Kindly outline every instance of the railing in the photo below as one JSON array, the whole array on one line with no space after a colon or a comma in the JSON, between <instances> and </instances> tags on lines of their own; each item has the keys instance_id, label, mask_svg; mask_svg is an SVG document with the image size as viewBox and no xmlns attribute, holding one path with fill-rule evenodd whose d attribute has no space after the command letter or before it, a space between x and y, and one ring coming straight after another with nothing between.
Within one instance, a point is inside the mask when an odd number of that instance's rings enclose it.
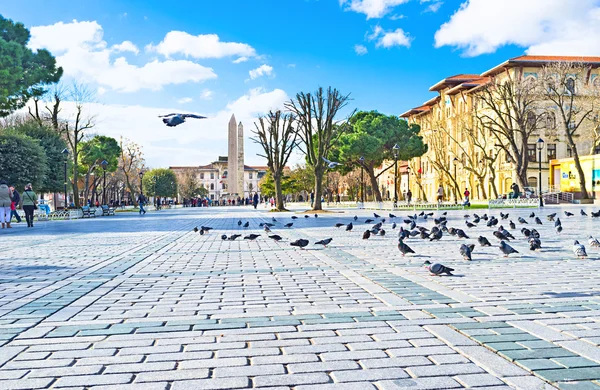
<instances>
[{"instance_id":1,"label":"railing","mask_svg":"<svg viewBox=\"0 0 600 390\"><path fill-rule=\"evenodd\" d=\"M514 208L521 207L537 207L539 204L539 198L519 198L515 199L495 199L489 200L488 204L488 208L503 208L510 207Z\"/></svg>"},{"instance_id":2,"label":"railing","mask_svg":"<svg viewBox=\"0 0 600 390\"><path fill-rule=\"evenodd\" d=\"M386 201L384 202L365 202L364 204L360 202L351 202L331 203L327 206L324 202L324 207L328 209L337 208L357 208L362 209L385 210L405 210L428 209L434 210L443 209L464 209L464 205L447 202L438 203L418 202L412 202L409 204L405 201L399 201L395 207L391 201Z\"/></svg>"}]
</instances>

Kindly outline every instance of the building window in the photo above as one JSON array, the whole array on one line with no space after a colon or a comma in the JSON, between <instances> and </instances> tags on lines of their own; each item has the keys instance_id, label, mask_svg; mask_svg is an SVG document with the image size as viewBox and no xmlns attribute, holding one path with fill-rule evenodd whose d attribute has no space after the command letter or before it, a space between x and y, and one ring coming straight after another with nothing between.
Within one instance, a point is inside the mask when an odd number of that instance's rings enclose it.
<instances>
[{"instance_id":1,"label":"building window","mask_svg":"<svg viewBox=\"0 0 600 390\"><path fill-rule=\"evenodd\" d=\"M200 173L200 179L204 179L204 173Z\"/></svg>"},{"instance_id":2,"label":"building window","mask_svg":"<svg viewBox=\"0 0 600 390\"><path fill-rule=\"evenodd\" d=\"M574 95L575 93L575 80L572 78L568 78L566 82L566 90L567 90L569 94Z\"/></svg>"},{"instance_id":3,"label":"building window","mask_svg":"<svg viewBox=\"0 0 600 390\"><path fill-rule=\"evenodd\" d=\"M252 172L249 172L249 179L252 180L253 179L253 175Z\"/></svg>"},{"instance_id":4,"label":"building window","mask_svg":"<svg viewBox=\"0 0 600 390\"><path fill-rule=\"evenodd\" d=\"M530 111L530 112L527 113L527 124L529 128L534 128L536 127L536 123L537 117L535 113Z\"/></svg>"},{"instance_id":5,"label":"building window","mask_svg":"<svg viewBox=\"0 0 600 390\"><path fill-rule=\"evenodd\" d=\"M594 154L600 154L600 145L596 145L594 148Z\"/></svg>"},{"instance_id":6,"label":"building window","mask_svg":"<svg viewBox=\"0 0 600 390\"><path fill-rule=\"evenodd\" d=\"M215 195L213 194L211 194L210 197L211 200L214 200L215 199Z\"/></svg>"},{"instance_id":7,"label":"building window","mask_svg":"<svg viewBox=\"0 0 600 390\"><path fill-rule=\"evenodd\" d=\"M214 179L215 177L215 176L214 172L211 172L210 175L210 179Z\"/></svg>"},{"instance_id":8,"label":"building window","mask_svg":"<svg viewBox=\"0 0 600 390\"><path fill-rule=\"evenodd\" d=\"M570 146L568 144L567 146L567 157L573 157L573 152Z\"/></svg>"},{"instance_id":9,"label":"building window","mask_svg":"<svg viewBox=\"0 0 600 390\"><path fill-rule=\"evenodd\" d=\"M531 162L537 162L536 144L534 143L532 144L528 144L527 147L527 151L528 161Z\"/></svg>"},{"instance_id":10,"label":"building window","mask_svg":"<svg viewBox=\"0 0 600 390\"><path fill-rule=\"evenodd\" d=\"M210 186L210 190L214 190L214 183L211 183Z\"/></svg>"},{"instance_id":11,"label":"building window","mask_svg":"<svg viewBox=\"0 0 600 390\"><path fill-rule=\"evenodd\" d=\"M534 176L532 176L528 178L528 183L529 187L532 187L532 189L537 190L538 188L538 178Z\"/></svg>"},{"instance_id":12,"label":"building window","mask_svg":"<svg viewBox=\"0 0 600 390\"><path fill-rule=\"evenodd\" d=\"M555 159L556 159L556 144L547 144L547 151L548 161Z\"/></svg>"},{"instance_id":13,"label":"building window","mask_svg":"<svg viewBox=\"0 0 600 390\"><path fill-rule=\"evenodd\" d=\"M556 117L554 113L553 112L549 112L546 117L546 128L549 129L555 129L556 127Z\"/></svg>"}]
</instances>

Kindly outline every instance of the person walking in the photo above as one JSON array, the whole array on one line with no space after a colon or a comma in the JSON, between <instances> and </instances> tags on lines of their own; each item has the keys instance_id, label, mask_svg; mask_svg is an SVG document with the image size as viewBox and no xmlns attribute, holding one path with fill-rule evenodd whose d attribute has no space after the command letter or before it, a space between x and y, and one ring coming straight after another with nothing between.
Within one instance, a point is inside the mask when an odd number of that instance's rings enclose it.
<instances>
[{"instance_id":1,"label":"person walking","mask_svg":"<svg viewBox=\"0 0 600 390\"><path fill-rule=\"evenodd\" d=\"M438 204L442 202L443 200L444 195L444 191L442 185L440 184L438 188L437 195L437 200Z\"/></svg>"},{"instance_id":2,"label":"person walking","mask_svg":"<svg viewBox=\"0 0 600 390\"><path fill-rule=\"evenodd\" d=\"M311 192L310 195L310 201L311 207L313 207L313 203L314 203L315 196L314 192Z\"/></svg>"},{"instance_id":3,"label":"person walking","mask_svg":"<svg viewBox=\"0 0 600 390\"><path fill-rule=\"evenodd\" d=\"M259 201L259 197L258 193L255 193L253 197L253 205L254 209L258 209L257 208Z\"/></svg>"},{"instance_id":4,"label":"person walking","mask_svg":"<svg viewBox=\"0 0 600 390\"><path fill-rule=\"evenodd\" d=\"M21 222L21 218L18 213L17 210L18 205L19 207L20 201L20 195L16 189L12 186L8 187L12 192L12 197L11 212L10 221L8 222L12 222L12 217L14 216L18 224Z\"/></svg>"},{"instance_id":5,"label":"person walking","mask_svg":"<svg viewBox=\"0 0 600 390\"><path fill-rule=\"evenodd\" d=\"M469 199L470 193L468 189L466 187L464 194L464 201L463 206L470 206L470 202Z\"/></svg>"},{"instance_id":6,"label":"person walking","mask_svg":"<svg viewBox=\"0 0 600 390\"><path fill-rule=\"evenodd\" d=\"M139 213L141 216L143 212L144 216L146 213L146 209L145 211L144 206L146 203L146 198L141 192L140 195L138 197L138 202L140 210L139 209Z\"/></svg>"},{"instance_id":7,"label":"person walking","mask_svg":"<svg viewBox=\"0 0 600 390\"><path fill-rule=\"evenodd\" d=\"M406 194L406 196L407 204L410 205L412 197L412 193L410 189L409 189Z\"/></svg>"},{"instance_id":8,"label":"person walking","mask_svg":"<svg viewBox=\"0 0 600 390\"><path fill-rule=\"evenodd\" d=\"M0 218L1 228L4 229L6 225L6 227L11 229L10 221L11 209L12 197L12 193L6 181L2 180L0 182Z\"/></svg>"},{"instance_id":9,"label":"person walking","mask_svg":"<svg viewBox=\"0 0 600 390\"><path fill-rule=\"evenodd\" d=\"M22 207L24 211L26 220L28 227L33 227L33 220L34 210L37 209L37 195L32 189L32 184L30 183L25 186L22 198Z\"/></svg>"}]
</instances>

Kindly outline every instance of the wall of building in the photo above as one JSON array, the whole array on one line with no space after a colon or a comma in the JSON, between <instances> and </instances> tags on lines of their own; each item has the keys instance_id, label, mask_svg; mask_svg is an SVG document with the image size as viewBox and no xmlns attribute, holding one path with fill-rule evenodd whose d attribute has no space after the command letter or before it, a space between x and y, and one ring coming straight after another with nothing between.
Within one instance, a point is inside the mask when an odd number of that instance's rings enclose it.
<instances>
[{"instance_id":1,"label":"wall of building","mask_svg":"<svg viewBox=\"0 0 600 390\"><path fill-rule=\"evenodd\" d=\"M562 192L577 192L581 191L578 173L573 158L568 158L564 159L551 160L550 179L551 183ZM595 199L600 199L600 155L580 156L580 162L585 176L586 188L591 197Z\"/></svg>"}]
</instances>

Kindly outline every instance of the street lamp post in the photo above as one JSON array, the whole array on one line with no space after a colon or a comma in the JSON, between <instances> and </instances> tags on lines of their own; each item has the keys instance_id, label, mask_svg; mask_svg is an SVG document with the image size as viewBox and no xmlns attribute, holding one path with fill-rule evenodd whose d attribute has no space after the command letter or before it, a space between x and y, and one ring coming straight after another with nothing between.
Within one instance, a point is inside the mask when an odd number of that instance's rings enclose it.
<instances>
[{"instance_id":1,"label":"street lamp post","mask_svg":"<svg viewBox=\"0 0 600 390\"><path fill-rule=\"evenodd\" d=\"M69 152L67 148L65 148L61 153L63 154L64 158L64 197L65 195L64 204L64 209L67 210L68 208L67 197L67 163Z\"/></svg>"},{"instance_id":2,"label":"street lamp post","mask_svg":"<svg viewBox=\"0 0 600 390\"><path fill-rule=\"evenodd\" d=\"M364 160L364 156L360 156L359 160L361 164L361 202L363 205L364 206L365 199L364 194L364 169L363 165L365 158Z\"/></svg>"},{"instance_id":3,"label":"street lamp post","mask_svg":"<svg viewBox=\"0 0 600 390\"><path fill-rule=\"evenodd\" d=\"M104 159L101 163L101 164L103 171L103 196L102 200L103 200L102 204L106 205L106 171L108 164L109 163L105 160Z\"/></svg>"},{"instance_id":4,"label":"street lamp post","mask_svg":"<svg viewBox=\"0 0 600 390\"><path fill-rule=\"evenodd\" d=\"M144 171L140 171L139 173L140 181L140 194L143 194L143 181Z\"/></svg>"},{"instance_id":5,"label":"street lamp post","mask_svg":"<svg viewBox=\"0 0 600 390\"><path fill-rule=\"evenodd\" d=\"M407 192L411 191L410 190L410 176L411 172L410 167L407 167Z\"/></svg>"},{"instance_id":6,"label":"street lamp post","mask_svg":"<svg viewBox=\"0 0 600 390\"><path fill-rule=\"evenodd\" d=\"M538 188L539 204L539 208L544 207L543 203L542 192L542 164L541 166L542 158L542 150L544 146L544 140L540 137L537 142L538 156Z\"/></svg>"},{"instance_id":7,"label":"street lamp post","mask_svg":"<svg viewBox=\"0 0 600 390\"><path fill-rule=\"evenodd\" d=\"M453 161L454 163L454 182L455 180L454 192L455 204L459 203L458 202L457 193L456 185L457 187L457 163L459 162L458 158L455 157Z\"/></svg>"},{"instance_id":8,"label":"street lamp post","mask_svg":"<svg viewBox=\"0 0 600 390\"><path fill-rule=\"evenodd\" d=\"M397 206L398 198L398 194L397 192L398 188L397 184L398 174L398 154L399 148L398 144L393 145L393 150L395 161L394 184L394 198L393 207L396 208Z\"/></svg>"}]
</instances>

